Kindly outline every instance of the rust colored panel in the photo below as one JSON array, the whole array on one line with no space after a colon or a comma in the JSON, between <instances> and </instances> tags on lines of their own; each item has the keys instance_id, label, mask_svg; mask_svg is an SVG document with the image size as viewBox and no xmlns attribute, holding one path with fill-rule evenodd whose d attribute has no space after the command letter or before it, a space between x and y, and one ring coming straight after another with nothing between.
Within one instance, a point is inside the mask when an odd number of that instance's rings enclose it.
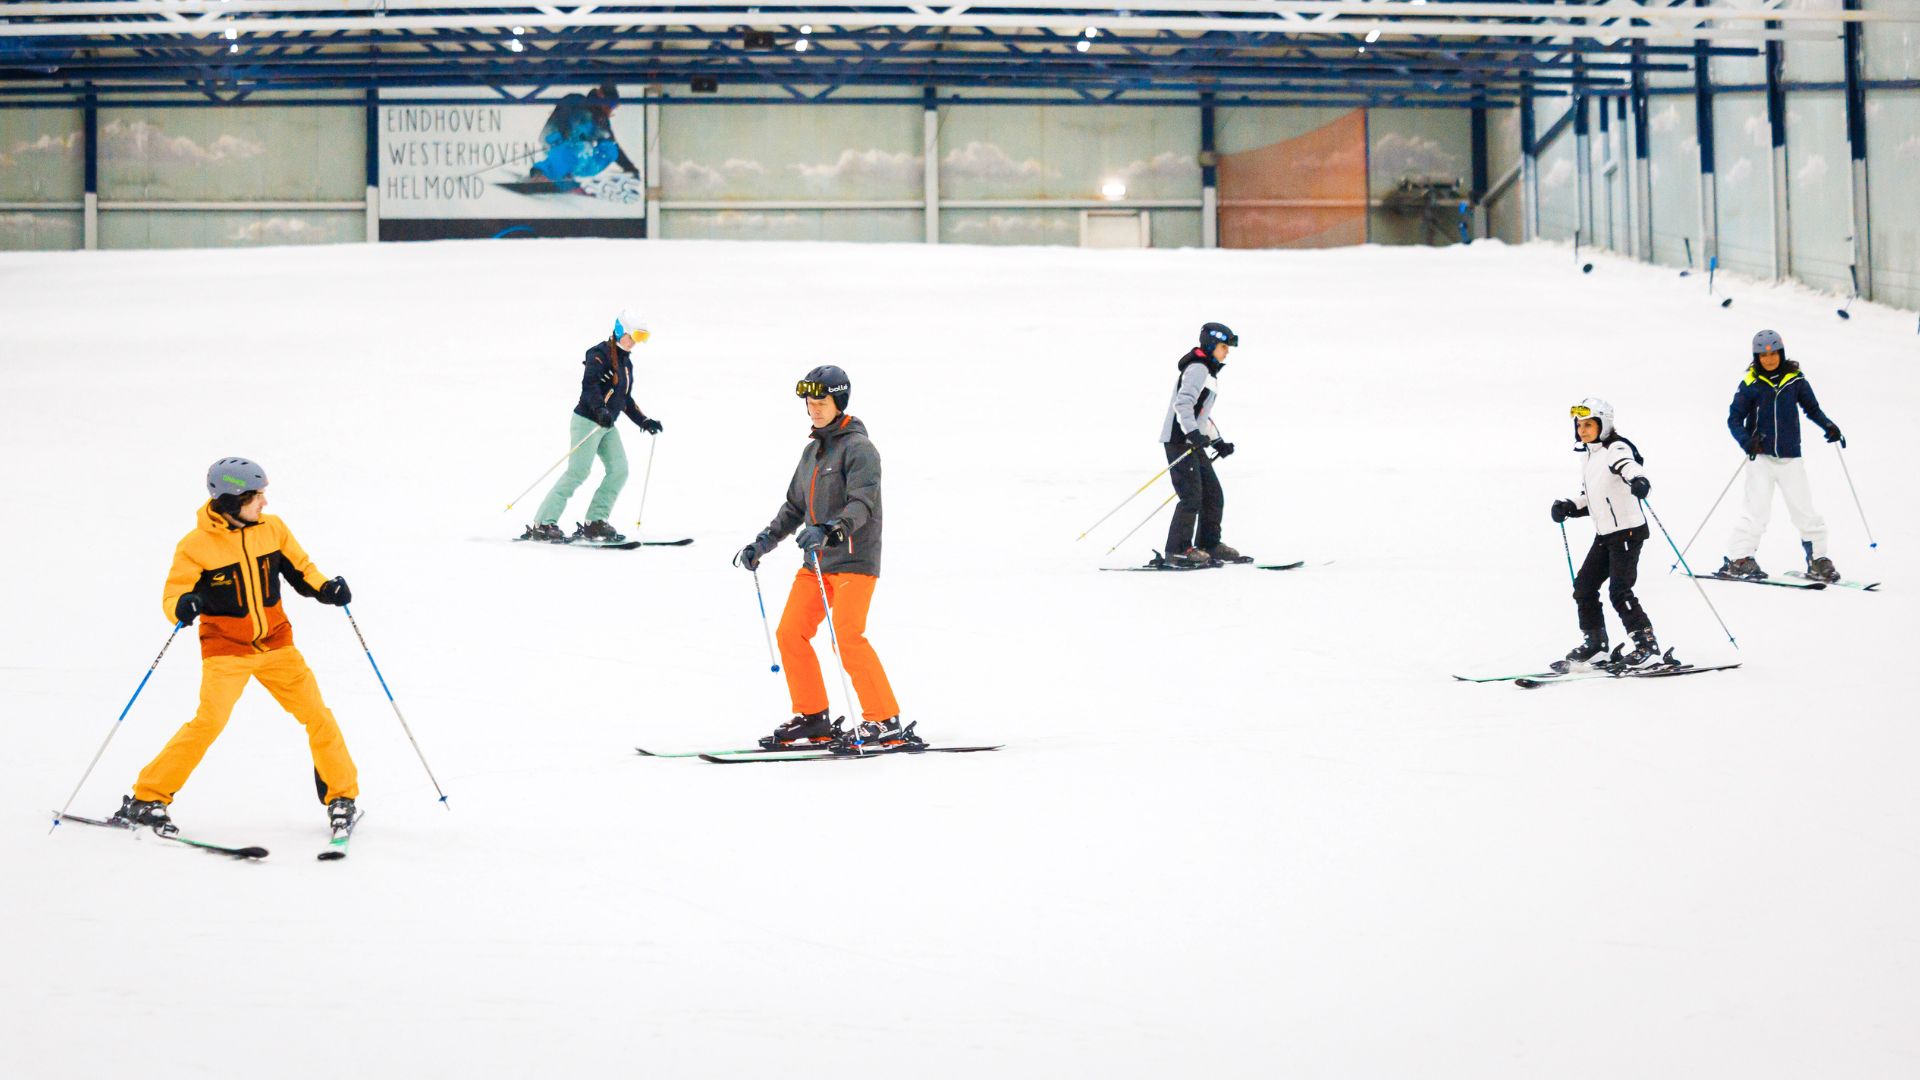
<instances>
[{"instance_id":1,"label":"rust colored panel","mask_svg":"<svg viewBox=\"0 0 1920 1080\"><path fill-rule=\"evenodd\" d=\"M1364 243L1368 200L1365 116L1357 109L1337 120L1303 135L1248 151L1220 156L1218 175L1221 246L1230 248L1325 247Z\"/></svg>"}]
</instances>

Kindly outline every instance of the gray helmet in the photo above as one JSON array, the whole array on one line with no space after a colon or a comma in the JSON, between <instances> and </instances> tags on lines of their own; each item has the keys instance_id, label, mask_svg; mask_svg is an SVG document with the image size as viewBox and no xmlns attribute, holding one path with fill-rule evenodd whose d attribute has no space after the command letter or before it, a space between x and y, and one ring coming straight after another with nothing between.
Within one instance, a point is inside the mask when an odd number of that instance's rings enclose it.
<instances>
[{"instance_id":1,"label":"gray helmet","mask_svg":"<svg viewBox=\"0 0 1920 1080\"><path fill-rule=\"evenodd\" d=\"M1779 351L1784 359L1784 343L1779 333L1770 329L1763 329L1754 335L1752 342L1752 353L1756 358L1764 352Z\"/></svg>"},{"instance_id":2,"label":"gray helmet","mask_svg":"<svg viewBox=\"0 0 1920 1080\"><path fill-rule=\"evenodd\" d=\"M209 496L215 498L230 494L236 495L263 489L267 486L268 480L263 468L252 460L239 457L226 457L210 465L207 476L207 485Z\"/></svg>"},{"instance_id":3,"label":"gray helmet","mask_svg":"<svg viewBox=\"0 0 1920 1080\"><path fill-rule=\"evenodd\" d=\"M822 365L810 370L796 386L797 396L818 398L830 396L834 401L838 410L844 412L850 398L850 379L843 369L832 365Z\"/></svg>"}]
</instances>

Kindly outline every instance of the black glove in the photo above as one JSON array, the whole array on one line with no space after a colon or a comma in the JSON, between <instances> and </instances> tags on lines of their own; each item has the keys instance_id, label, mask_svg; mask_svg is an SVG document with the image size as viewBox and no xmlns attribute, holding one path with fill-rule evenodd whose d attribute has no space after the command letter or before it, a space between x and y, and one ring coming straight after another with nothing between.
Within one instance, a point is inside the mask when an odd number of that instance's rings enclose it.
<instances>
[{"instance_id":1,"label":"black glove","mask_svg":"<svg viewBox=\"0 0 1920 1080\"><path fill-rule=\"evenodd\" d=\"M333 606L344 606L350 604L352 598L350 590L343 577L338 576L323 585L319 591L317 598L321 603Z\"/></svg>"},{"instance_id":2,"label":"black glove","mask_svg":"<svg viewBox=\"0 0 1920 1080\"><path fill-rule=\"evenodd\" d=\"M760 560L771 548L774 542L768 532L763 530L755 539L739 551L732 560L733 565L756 572Z\"/></svg>"},{"instance_id":3,"label":"black glove","mask_svg":"<svg viewBox=\"0 0 1920 1080\"><path fill-rule=\"evenodd\" d=\"M202 600L197 594L189 592L181 595L176 602L174 613L177 623L183 625L193 623L203 608Z\"/></svg>"},{"instance_id":4,"label":"black glove","mask_svg":"<svg viewBox=\"0 0 1920 1080\"><path fill-rule=\"evenodd\" d=\"M1185 434L1184 438L1188 445L1196 450L1205 448L1213 441L1198 429Z\"/></svg>"},{"instance_id":5,"label":"black glove","mask_svg":"<svg viewBox=\"0 0 1920 1080\"><path fill-rule=\"evenodd\" d=\"M615 411L610 408L603 407L595 410L593 419L596 424L604 428L612 428L617 415Z\"/></svg>"},{"instance_id":6,"label":"black glove","mask_svg":"<svg viewBox=\"0 0 1920 1080\"><path fill-rule=\"evenodd\" d=\"M1235 448L1233 443L1223 440L1219 440L1213 443L1213 447L1216 458L1223 458L1229 456L1234 452Z\"/></svg>"},{"instance_id":7,"label":"black glove","mask_svg":"<svg viewBox=\"0 0 1920 1080\"><path fill-rule=\"evenodd\" d=\"M1554 502L1551 508L1551 519L1556 523L1564 522L1568 517L1575 516L1577 508L1571 500L1561 499Z\"/></svg>"},{"instance_id":8,"label":"black glove","mask_svg":"<svg viewBox=\"0 0 1920 1080\"><path fill-rule=\"evenodd\" d=\"M649 418L644 418L637 423L642 430L651 435L657 435L663 430L663 426L661 422L655 419Z\"/></svg>"},{"instance_id":9,"label":"black glove","mask_svg":"<svg viewBox=\"0 0 1920 1080\"><path fill-rule=\"evenodd\" d=\"M1824 428L1825 438L1828 443L1837 443L1844 449L1846 445L1846 440L1837 424L1829 422Z\"/></svg>"},{"instance_id":10,"label":"black glove","mask_svg":"<svg viewBox=\"0 0 1920 1080\"><path fill-rule=\"evenodd\" d=\"M1748 460L1756 460L1763 447L1761 432L1757 429L1750 434L1747 443Z\"/></svg>"},{"instance_id":11,"label":"black glove","mask_svg":"<svg viewBox=\"0 0 1920 1080\"><path fill-rule=\"evenodd\" d=\"M833 547L846 543L847 535L845 529L838 521L830 521L822 524L810 525L800 531L796 539L797 546L806 551L813 551L828 547Z\"/></svg>"},{"instance_id":12,"label":"black glove","mask_svg":"<svg viewBox=\"0 0 1920 1080\"><path fill-rule=\"evenodd\" d=\"M1650 491L1651 483L1647 477L1641 476L1628 480L1629 489L1636 499L1644 500Z\"/></svg>"}]
</instances>

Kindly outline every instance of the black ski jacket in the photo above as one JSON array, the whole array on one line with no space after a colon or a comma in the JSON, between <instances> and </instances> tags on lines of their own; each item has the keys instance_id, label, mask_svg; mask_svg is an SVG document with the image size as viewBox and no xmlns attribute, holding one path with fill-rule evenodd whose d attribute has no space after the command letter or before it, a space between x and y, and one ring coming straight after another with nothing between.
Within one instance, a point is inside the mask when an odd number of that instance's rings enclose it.
<instances>
[{"instance_id":1,"label":"black ski jacket","mask_svg":"<svg viewBox=\"0 0 1920 1080\"><path fill-rule=\"evenodd\" d=\"M615 341L603 341L588 349L583 360L584 370L580 398L573 411L577 415L598 422L597 413L603 409L611 410L616 416L623 413L637 425L647 418L632 399L633 371L630 352L619 348Z\"/></svg>"}]
</instances>

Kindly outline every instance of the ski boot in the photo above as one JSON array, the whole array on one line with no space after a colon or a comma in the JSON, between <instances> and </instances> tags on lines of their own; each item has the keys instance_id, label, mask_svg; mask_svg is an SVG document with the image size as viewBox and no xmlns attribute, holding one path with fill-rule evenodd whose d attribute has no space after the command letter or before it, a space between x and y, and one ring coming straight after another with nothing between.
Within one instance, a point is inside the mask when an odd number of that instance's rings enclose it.
<instances>
[{"instance_id":1,"label":"ski boot","mask_svg":"<svg viewBox=\"0 0 1920 1080\"><path fill-rule=\"evenodd\" d=\"M1833 583L1841 580L1841 576L1834 565L1830 558L1824 556L1816 557L1809 556L1805 576L1810 580L1827 583Z\"/></svg>"},{"instance_id":2,"label":"ski boot","mask_svg":"<svg viewBox=\"0 0 1920 1080\"><path fill-rule=\"evenodd\" d=\"M534 524L527 526L519 540L528 541L539 541L557 543L567 543L567 536L555 524Z\"/></svg>"},{"instance_id":3,"label":"ski boot","mask_svg":"<svg viewBox=\"0 0 1920 1080\"><path fill-rule=\"evenodd\" d=\"M618 532L605 520L597 520L582 525L578 524L571 540L600 544L616 544L626 542L626 537Z\"/></svg>"},{"instance_id":4,"label":"ski boot","mask_svg":"<svg viewBox=\"0 0 1920 1080\"><path fill-rule=\"evenodd\" d=\"M1216 543L1210 551L1211 558L1222 563L1247 563L1253 561L1252 557L1244 555L1234 548L1223 543Z\"/></svg>"},{"instance_id":5,"label":"ski boot","mask_svg":"<svg viewBox=\"0 0 1920 1080\"><path fill-rule=\"evenodd\" d=\"M1766 580L1767 575L1754 558L1750 556L1738 559L1723 556L1723 566L1715 573L1718 577L1756 581Z\"/></svg>"},{"instance_id":6,"label":"ski boot","mask_svg":"<svg viewBox=\"0 0 1920 1080\"><path fill-rule=\"evenodd\" d=\"M1626 655L1615 655L1615 666L1622 670L1633 670L1659 666L1664 660L1653 631L1649 628L1634 632L1633 639L1634 649Z\"/></svg>"},{"instance_id":7,"label":"ski boot","mask_svg":"<svg viewBox=\"0 0 1920 1080\"><path fill-rule=\"evenodd\" d=\"M178 830L169 815L167 805L157 801L138 800L130 796L123 796L122 807L110 817L109 821L127 828L148 827L163 835L176 835Z\"/></svg>"},{"instance_id":8,"label":"ski boot","mask_svg":"<svg viewBox=\"0 0 1920 1080\"><path fill-rule=\"evenodd\" d=\"M759 740L759 746L769 750L831 744L843 733L831 719L829 711L823 710L812 714L798 714L776 728L774 733Z\"/></svg>"},{"instance_id":9,"label":"ski boot","mask_svg":"<svg viewBox=\"0 0 1920 1080\"><path fill-rule=\"evenodd\" d=\"M1597 635L1588 634L1582 643L1569 652L1564 659L1551 664L1552 669L1563 673L1582 666L1592 665L1598 660L1603 662L1609 651L1608 643L1604 634Z\"/></svg>"},{"instance_id":10,"label":"ski boot","mask_svg":"<svg viewBox=\"0 0 1920 1080\"><path fill-rule=\"evenodd\" d=\"M1165 564L1176 569L1187 569L1220 565L1211 552L1199 547L1189 547L1184 552L1176 554L1170 553L1166 556Z\"/></svg>"},{"instance_id":11,"label":"ski boot","mask_svg":"<svg viewBox=\"0 0 1920 1080\"><path fill-rule=\"evenodd\" d=\"M335 836L343 835L351 830L357 818L358 812L354 800L348 797L336 797L328 802L327 809L329 825Z\"/></svg>"},{"instance_id":12,"label":"ski boot","mask_svg":"<svg viewBox=\"0 0 1920 1080\"><path fill-rule=\"evenodd\" d=\"M856 754L882 748L923 747L926 743L914 732L912 724L902 729L898 716L879 721L863 721L837 739L833 747L835 753Z\"/></svg>"}]
</instances>

